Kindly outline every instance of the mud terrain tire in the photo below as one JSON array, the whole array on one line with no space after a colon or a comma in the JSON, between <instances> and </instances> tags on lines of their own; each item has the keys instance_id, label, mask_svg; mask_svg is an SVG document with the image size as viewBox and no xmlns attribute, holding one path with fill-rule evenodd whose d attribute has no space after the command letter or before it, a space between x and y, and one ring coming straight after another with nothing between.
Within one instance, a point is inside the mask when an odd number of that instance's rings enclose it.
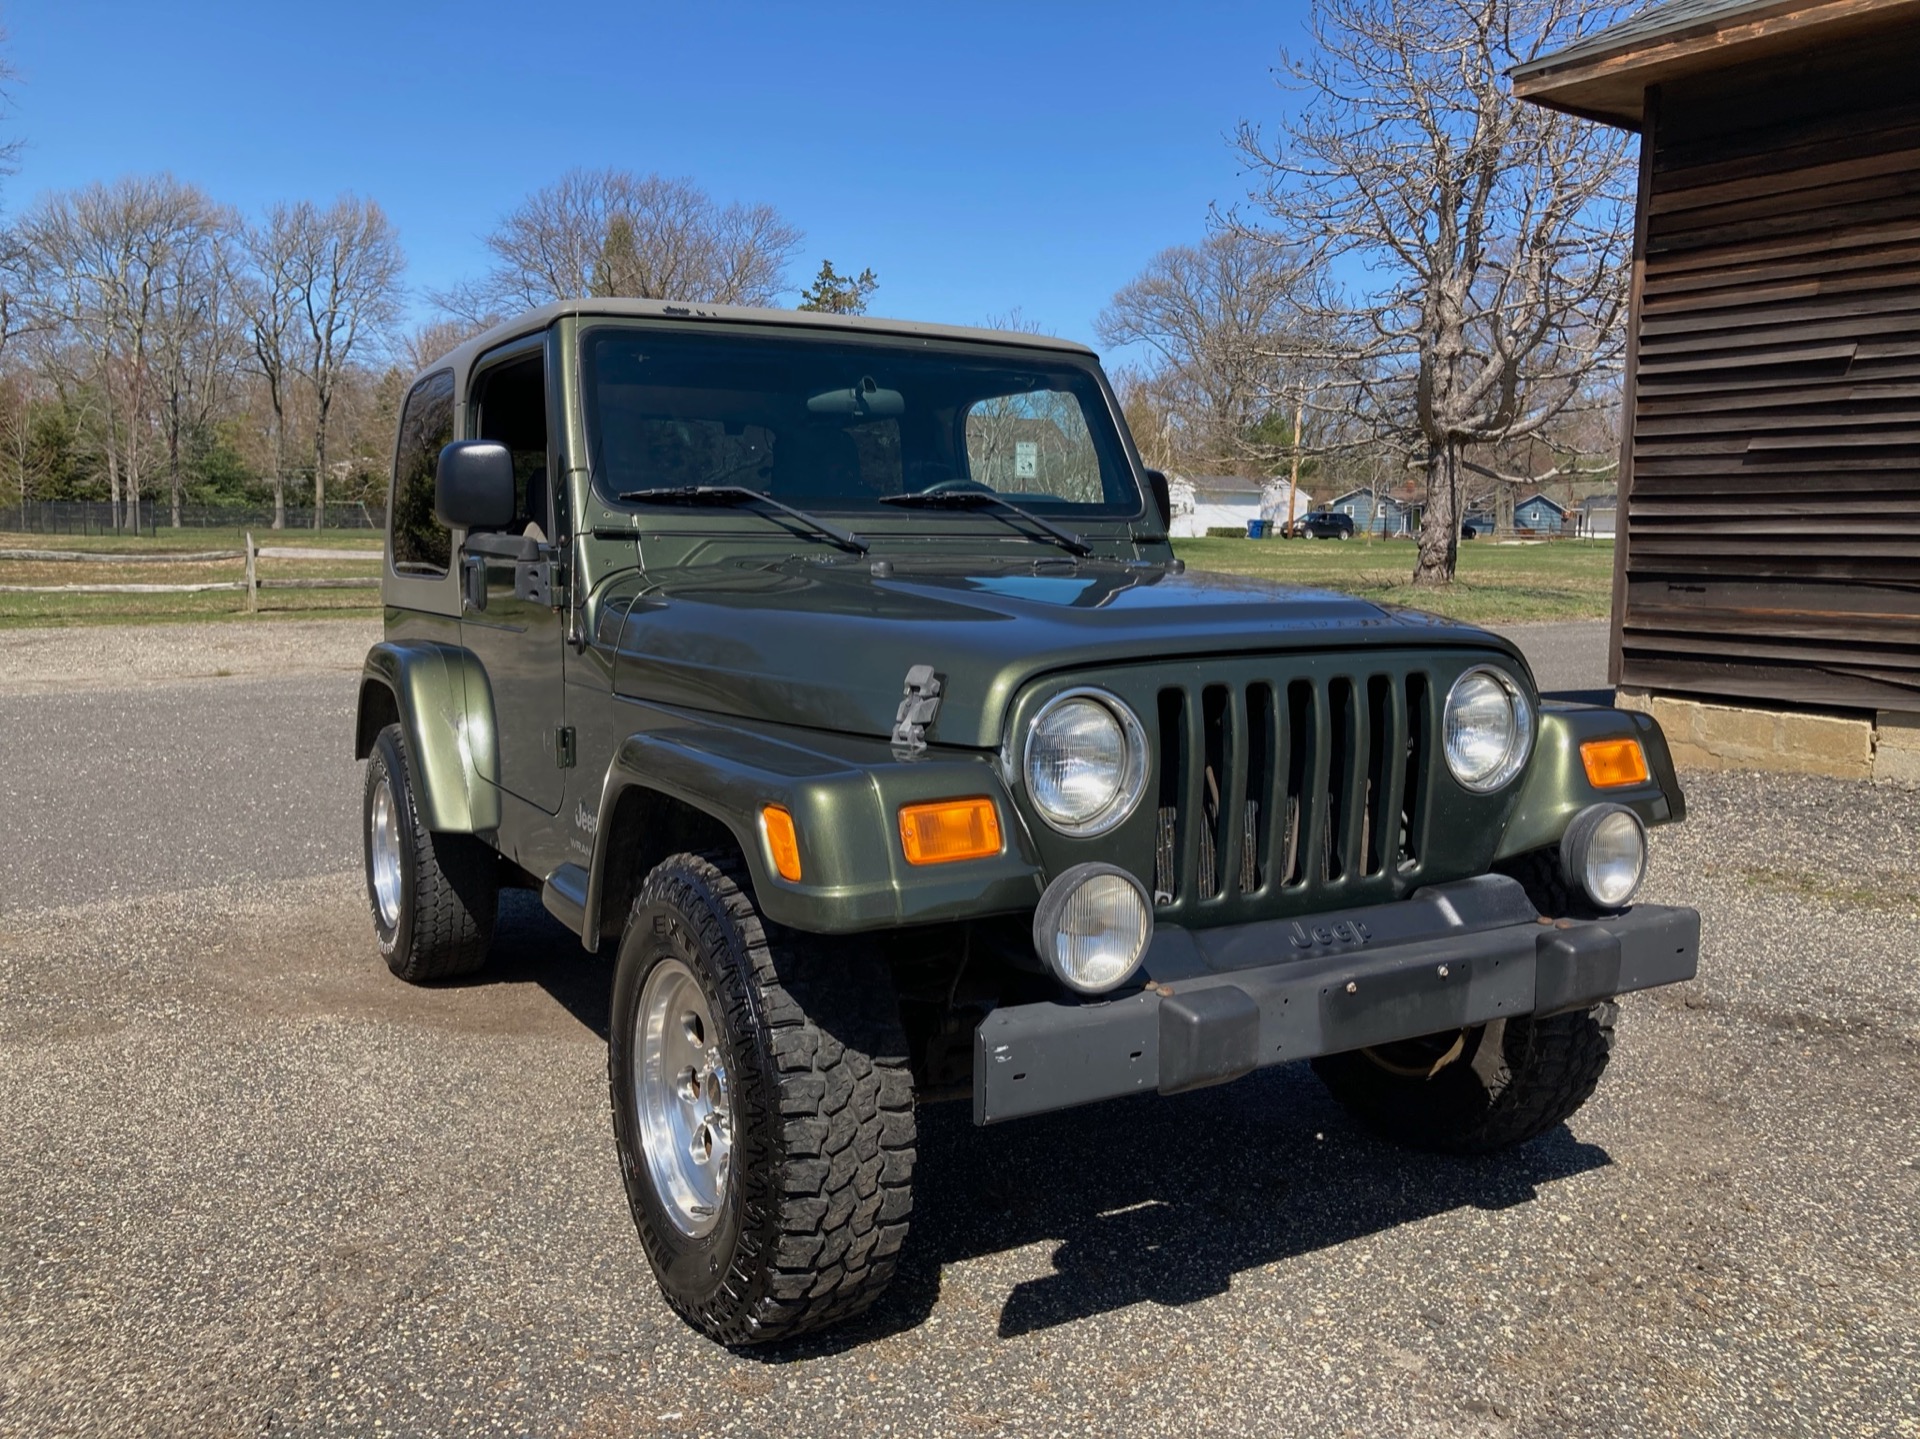
<instances>
[{"instance_id":1,"label":"mud terrain tire","mask_svg":"<svg viewBox=\"0 0 1920 1439\"><path fill-rule=\"evenodd\" d=\"M609 1076L616 1143L632 1214L663 1295L687 1322L724 1345L778 1341L845 1320L870 1306L890 1282L908 1226L916 1136L912 1078L890 977L880 958L857 940L824 941L763 922L736 856L709 853L673 855L651 870L635 902L618 956L610 1017ZM643 1120L649 1039L650 973L667 965L689 1012L703 1004L716 1032L704 1037L726 1105L727 1168L712 1205L677 1205L650 1167Z\"/></svg>"}]
</instances>

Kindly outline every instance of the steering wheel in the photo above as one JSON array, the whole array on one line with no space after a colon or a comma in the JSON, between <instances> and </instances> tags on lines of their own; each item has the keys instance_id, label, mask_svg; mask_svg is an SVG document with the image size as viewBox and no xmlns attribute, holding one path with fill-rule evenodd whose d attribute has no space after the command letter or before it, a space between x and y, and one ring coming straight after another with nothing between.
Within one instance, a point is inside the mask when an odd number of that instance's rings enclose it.
<instances>
[{"instance_id":1,"label":"steering wheel","mask_svg":"<svg viewBox=\"0 0 1920 1439\"><path fill-rule=\"evenodd\" d=\"M987 494L996 494L992 487L970 478L951 478L928 486L918 493L930 495L972 493Z\"/></svg>"}]
</instances>

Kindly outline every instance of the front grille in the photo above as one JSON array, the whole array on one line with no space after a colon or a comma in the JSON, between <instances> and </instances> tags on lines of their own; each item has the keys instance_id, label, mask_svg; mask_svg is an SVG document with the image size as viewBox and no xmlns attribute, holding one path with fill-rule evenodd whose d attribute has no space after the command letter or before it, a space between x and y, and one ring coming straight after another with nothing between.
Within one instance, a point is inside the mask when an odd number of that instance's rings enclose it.
<instances>
[{"instance_id":1,"label":"front grille","mask_svg":"<svg viewBox=\"0 0 1920 1439\"><path fill-rule=\"evenodd\" d=\"M1406 892L1423 868L1434 741L1433 682L1424 671L1380 673L1164 687L1158 692L1158 791L1154 873L1157 907L1166 919L1223 919L1253 908L1294 911L1375 902Z\"/></svg>"}]
</instances>

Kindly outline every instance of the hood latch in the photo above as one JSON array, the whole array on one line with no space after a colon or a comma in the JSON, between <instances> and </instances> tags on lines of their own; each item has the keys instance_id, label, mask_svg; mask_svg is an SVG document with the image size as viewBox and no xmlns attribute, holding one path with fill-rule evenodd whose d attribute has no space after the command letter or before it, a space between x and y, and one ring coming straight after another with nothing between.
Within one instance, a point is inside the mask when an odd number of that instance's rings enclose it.
<instances>
[{"instance_id":1,"label":"hood latch","mask_svg":"<svg viewBox=\"0 0 1920 1439\"><path fill-rule=\"evenodd\" d=\"M910 667L905 677L904 696L898 708L891 738L894 748L915 756L926 749L925 729L935 721L941 703L942 683L931 665L921 664Z\"/></svg>"}]
</instances>

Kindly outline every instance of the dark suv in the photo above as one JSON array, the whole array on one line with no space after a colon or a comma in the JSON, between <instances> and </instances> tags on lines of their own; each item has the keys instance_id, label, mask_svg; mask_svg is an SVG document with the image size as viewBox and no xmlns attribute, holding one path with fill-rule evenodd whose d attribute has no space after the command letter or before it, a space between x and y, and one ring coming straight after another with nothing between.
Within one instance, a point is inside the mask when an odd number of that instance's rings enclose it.
<instances>
[{"instance_id":1,"label":"dark suv","mask_svg":"<svg viewBox=\"0 0 1920 1439\"><path fill-rule=\"evenodd\" d=\"M1293 524L1292 533L1295 537L1305 537L1317 539L1349 539L1355 534L1355 523L1352 516L1340 511L1313 511L1297 519Z\"/></svg>"}]
</instances>

